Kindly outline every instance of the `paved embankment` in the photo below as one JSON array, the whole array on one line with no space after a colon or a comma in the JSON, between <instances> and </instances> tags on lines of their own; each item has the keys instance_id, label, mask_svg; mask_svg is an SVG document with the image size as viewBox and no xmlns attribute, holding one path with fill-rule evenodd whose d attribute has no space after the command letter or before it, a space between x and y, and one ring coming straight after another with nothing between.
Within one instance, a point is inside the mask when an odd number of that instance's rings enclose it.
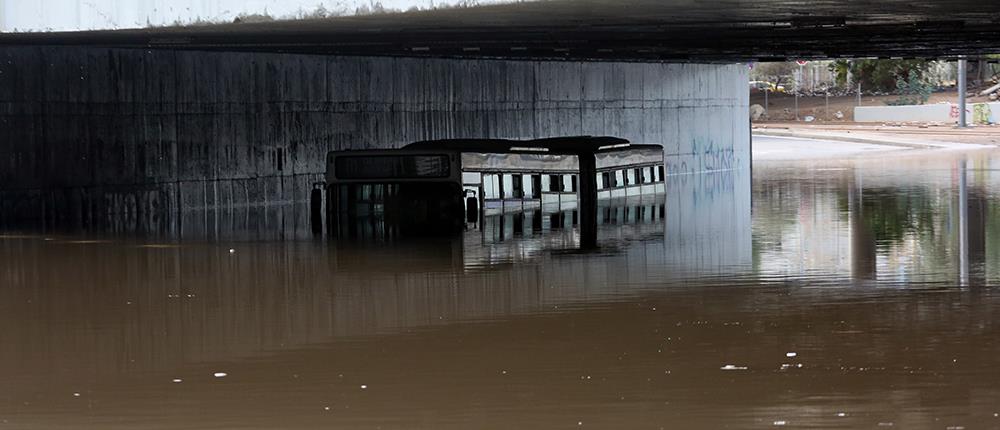
<instances>
[{"instance_id":1,"label":"paved embankment","mask_svg":"<svg viewBox=\"0 0 1000 430\"><path fill-rule=\"evenodd\" d=\"M847 123L818 125L795 123L765 123L755 125L753 131L755 135L764 136L827 140L865 144L887 145L917 149L975 149L985 147L994 147L1000 145L1000 128L989 126L982 126L965 129L958 129L952 126L904 125L898 126L892 125Z\"/></svg>"}]
</instances>

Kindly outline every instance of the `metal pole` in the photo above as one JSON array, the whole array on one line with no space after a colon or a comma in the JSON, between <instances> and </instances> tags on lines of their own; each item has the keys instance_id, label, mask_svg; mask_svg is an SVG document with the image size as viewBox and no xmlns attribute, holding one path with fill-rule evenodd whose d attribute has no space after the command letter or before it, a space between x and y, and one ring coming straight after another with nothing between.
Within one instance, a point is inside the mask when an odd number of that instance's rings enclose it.
<instances>
[{"instance_id":1,"label":"metal pole","mask_svg":"<svg viewBox=\"0 0 1000 430\"><path fill-rule=\"evenodd\" d=\"M798 121L800 120L799 111L799 96L802 90L803 72L803 67L801 64L799 72L796 86L795 103L795 120Z\"/></svg>"},{"instance_id":2,"label":"metal pole","mask_svg":"<svg viewBox=\"0 0 1000 430\"><path fill-rule=\"evenodd\" d=\"M963 55L958 61L958 108L959 112L958 125L959 128L964 128L968 126L966 115L967 71L967 60Z\"/></svg>"},{"instance_id":3,"label":"metal pole","mask_svg":"<svg viewBox=\"0 0 1000 430\"><path fill-rule=\"evenodd\" d=\"M825 108L825 114L828 120L829 118L829 91L827 91L825 95L825 101L826 105Z\"/></svg>"},{"instance_id":4,"label":"metal pole","mask_svg":"<svg viewBox=\"0 0 1000 430\"><path fill-rule=\"evenodd\" d=\"M765 102L764 104L765 111L764 113L766 117L767 113L769 105L768 100L768 95L770 88L769 88L765 88ZM771 85L769 84L768 84L768 87Z\"/></svg>"},{"instance_id":5,"label":"metal pole","mask_svg":"<svg viewBox=\"0 0 1000 430\"><path fill-rule=\"evenodd\" d=\"M862 85L860 81L858 84L858 91L857 106L859 106L859 108L862 104Z\"/></svg>"}]
</instances>

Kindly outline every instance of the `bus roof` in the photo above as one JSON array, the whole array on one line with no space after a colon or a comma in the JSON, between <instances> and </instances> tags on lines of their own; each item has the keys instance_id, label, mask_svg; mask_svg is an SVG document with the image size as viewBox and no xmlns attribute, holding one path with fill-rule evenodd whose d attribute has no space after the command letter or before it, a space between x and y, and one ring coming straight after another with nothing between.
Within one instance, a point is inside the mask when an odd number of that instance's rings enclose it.
<instances>
[{"instance_id":1,"label":"bus roof","mask_svg":"<svg viewBox=\"0 0 1000 430\"><path fill-rule=\"evenodd\" d=\"M595 153L644 148L662 148L661 145L651 144L635 145L624 139L605 136L577 136L524 140L492 139L455 139L433 140L417 142L406 145L401 149L418 150L446 150L462 152L497 153L542 153L556 155L576 155L584 153Z\"/></svg>"}]
</instances>

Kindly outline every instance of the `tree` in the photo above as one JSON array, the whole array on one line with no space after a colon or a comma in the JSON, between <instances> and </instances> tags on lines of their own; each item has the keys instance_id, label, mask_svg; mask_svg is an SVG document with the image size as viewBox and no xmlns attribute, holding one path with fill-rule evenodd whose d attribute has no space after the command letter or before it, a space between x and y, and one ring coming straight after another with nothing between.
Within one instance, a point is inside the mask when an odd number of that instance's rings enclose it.
<instances>
[{"instance_id":1,"label":"tree","mask_svg":"<svg viewBox=\"0 0 1000 430\"><path fill-rule=\"evenodd\" d=\"M915 73L915 80L923 80L931 65L930 61L920 59L912 60L868 59L860 60L837 60L831 66L831 70L836 74L838 86L846 86L848 73L853 76L854 82L860 82L865 89L886 92L896 92L898 82L909 82Z\"/></svg>"},{"instance_id":2,"label":"tree","mask_svg":"<svg viewBox=\"0 0 1000 430\"><path fill-rule=\"evenodd\" d=\"M891 106L914 105L920 105L924 104L929 100L930 96L933 91L933 87L924 79L920 77L916 71L910 71L907 79L898 78L896 84L896 92L900 96L896 99L885 103Z\"/></svg>"}]
</instances>

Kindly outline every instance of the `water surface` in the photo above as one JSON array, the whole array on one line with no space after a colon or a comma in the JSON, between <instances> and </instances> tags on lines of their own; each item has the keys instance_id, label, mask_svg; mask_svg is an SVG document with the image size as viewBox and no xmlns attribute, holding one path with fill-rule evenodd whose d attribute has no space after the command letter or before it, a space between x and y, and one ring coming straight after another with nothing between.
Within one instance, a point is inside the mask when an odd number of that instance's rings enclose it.
<instances>
[{"instance_id":1,"label":"water surface","mask_svg":"<svg viewBox=\"0 0 1000 430\"><path fill-rule=\"evenodd\" d=\"M935 152L843 160L758 162L752 173L730 172L670 178L664 210L633 211L601 226L599 251L581 252L573 229L538 232L496 227L488 238L474 234L458 239L390 245L333 243L293 231L277 242L232 229L197 239L10 233L0 237L0 429L342 428L346 429L771 428L1000 428L1000 301L995 286L1000 275L1000 227L995 196L1000 191L999 154Z\"/></svg>"}]
</instances>

